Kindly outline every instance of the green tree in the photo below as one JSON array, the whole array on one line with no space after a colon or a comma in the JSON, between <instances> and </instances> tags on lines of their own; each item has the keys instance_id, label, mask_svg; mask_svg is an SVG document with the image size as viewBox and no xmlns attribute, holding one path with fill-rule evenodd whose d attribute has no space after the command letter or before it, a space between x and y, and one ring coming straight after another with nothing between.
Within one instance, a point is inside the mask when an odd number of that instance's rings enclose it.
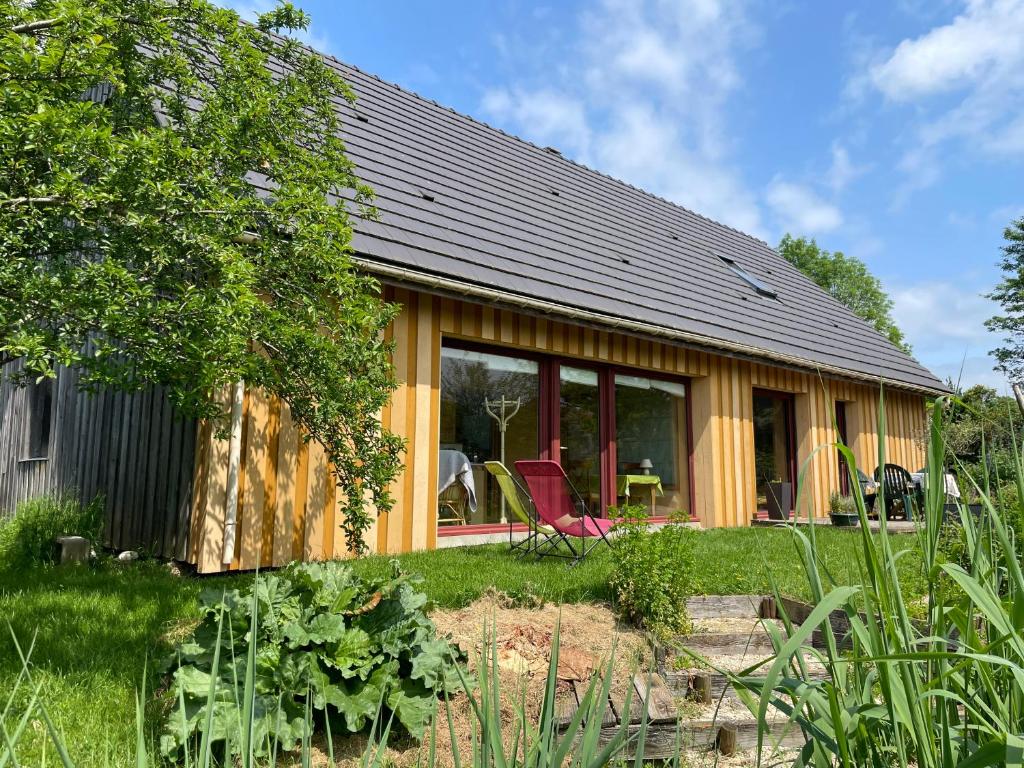
<instances>
[{"instance_id":1,"label":"green tree","mask_svg":"<svg viewBox=\"0 0 1024 768\"><path fill-rule=\"evenodd\" d=\"M820 247L814 239L794 238L787 233L780 242L777 249L780 254L837 300L870 324L894 345L909 354L911 349L902 332L896 325L890 314L894 303L885 292L879 279L870 273L866 265L857 258L847 256L840 251L830 252Z\"/></svg>"},{"instance_id":2,"label":"green tree","mask_svg":"<svg viewBox=\"0 0 1024 768\"><path fill-rule=\"evenodd\" d=\"M1024 377L1024 215L1004 229L1003 257L1000 264L1004 277L988 297L1001 303L1004 314L996 316L986 321L986 327L993 331L1004 334L1003 345L992 352L998 362L997 368L1005 373L1012 381L1021 382Z\"/></svg>"},{"instance_id":3,"label":"green tree","mask_svg":"<svg viewBox=\"0 0 1024 768\"><path fill-rule=\"evenodd\" d=\"M305 28L309 19L286 2L261 18L257 26L241 24L236 14L201 0L0 0L0 357L24 359L27 376L54 376L57 366L78 366L84 386L131 390L159 382L184 413L224 421L223 391L238 379L284 399L306 435L322 442L334 466L349 547L362 552L371 498L378 510L390 507L388 485L398 472L401 441L381 428L378 415L396 386L383 331L396 309L382 303L378 283L352 268L350 215L373 215L371 192L357 178L342 141L337 102L353 101L353 93L326 61L280 33Z\"/></svg>"}]
</instances>

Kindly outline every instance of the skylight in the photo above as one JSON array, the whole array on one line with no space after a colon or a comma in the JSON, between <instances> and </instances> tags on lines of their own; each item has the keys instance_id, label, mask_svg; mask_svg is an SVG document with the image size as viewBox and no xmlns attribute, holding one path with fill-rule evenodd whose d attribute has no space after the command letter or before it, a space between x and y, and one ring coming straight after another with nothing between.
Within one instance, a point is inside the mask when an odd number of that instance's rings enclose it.
<instances>
[{"instance_id":1,"label":"skylight","mask_svg":"<svg viewBox=\"0 0 1024 768\"><path fill-rule=\"evenodd\" d=\"M742 267L733 260L727 257L719 255L719 257L728 267L731 271L755 290L760 295L770 298L777 298L777 292L757 278L750 274Z\"/></svg>"}]
</instances>

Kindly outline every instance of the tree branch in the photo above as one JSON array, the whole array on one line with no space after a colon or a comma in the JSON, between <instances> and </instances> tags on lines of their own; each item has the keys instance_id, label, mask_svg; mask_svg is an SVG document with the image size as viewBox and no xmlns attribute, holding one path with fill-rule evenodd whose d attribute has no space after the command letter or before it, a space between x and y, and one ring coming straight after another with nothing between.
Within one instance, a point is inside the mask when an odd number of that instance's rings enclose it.
<instances>
[{"instance_id":1,"label":"tree branch","mask_svg":"<svg viewBox=\"0 0 1024 768\"><path fill-rule=\"evenodd\" d=\"M20 34L33 34L37 32L46 30L63 23L63 19L57 18L53 18L16 25L10 31Z\"/></svg>"},{"instance_id":2,"label":"tree branch","mask_svg":"<svg viewBox=\"0 0 1024 768\"><path fill-rule=\"evenodd\" d=\"M54 196L43 196L41 197L20 197L4 199L0 199L0 207L6 206L33 205L58 205L67 201L62 198Z\"/></svg>"}]
</instances>

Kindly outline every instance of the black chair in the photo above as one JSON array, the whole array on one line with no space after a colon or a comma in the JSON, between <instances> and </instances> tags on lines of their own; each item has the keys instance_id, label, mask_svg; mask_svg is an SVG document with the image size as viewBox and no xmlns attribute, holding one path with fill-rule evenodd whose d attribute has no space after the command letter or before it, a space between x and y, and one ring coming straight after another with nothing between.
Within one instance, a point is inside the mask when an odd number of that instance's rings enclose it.
<instances>
[{"instance_id":1,"label":"black chair","mask_svg":"<svg viewBox=\"0 0 1024 768\"><path fill-rule=\"evenodd\" d=\"M879 491L884 491L885 513L887 519L892 517L893 510L897 501L902 501L905 519L909 521L913 520L916 503L913 479L910 473L903 467L893 464L885 464L884 467L876 467L873 478L883 486Z\"/></svg>"},{"instance_id":2,"label":"black chair","mask_svg":"<svg viewBox=\"0 0 1024 768\"><path fill-rule=\"evenodd\" d=\"M872 515L877 495L877 484L858 467L856 470L857 481L860 488L861 494L864 500L867 514Z\"/></svg>"}]
</instances>

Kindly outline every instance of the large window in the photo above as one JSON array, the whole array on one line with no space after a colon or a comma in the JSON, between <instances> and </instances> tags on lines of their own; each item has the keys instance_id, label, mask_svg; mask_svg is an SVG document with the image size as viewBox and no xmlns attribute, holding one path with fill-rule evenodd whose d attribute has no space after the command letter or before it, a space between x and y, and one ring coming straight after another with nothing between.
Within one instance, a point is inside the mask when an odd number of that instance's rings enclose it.
<instances>
[{"instance_id":1,"label":"large window","mask_svg":"<svg viewBox=\"0 0 1024 768\"><path fill-rule=\"evenodd\" d=\"M620 501L646 506L652 515L689 509L688 454L686 419L686 389L684 383L616 373L614 378L615 398L615 442L617 457L616 493Z\"/></svg>"},{"instance_id":2,"label":"large window","mask_svg":"<svg viewBox=\"0 0 1024 768\"><path fill-rule=\"evenodd\" d=\"M795 490L795 464L792 431L793 407L791 397L782 393L755 392L753 399L753 412L756 488L758 510L768 509L769 494L780 501L784 513L792 509Z\"/></svg>"},{"instance_id":3,"label":"large window","mask_svg":"<svg viewBox=\"0 0 1024 768\"><path fill-rule=\"evenodd\" d=\"M49 457L51 440L51 427L53 418L54 402L54 380L50 378L43 378L37 382L33 382L28 388L27 395L29 406L29 426L27 433L26 458L31 459L45 459Z\"/></svg>"},{"instance_id":4,"label":"large window","mask_svg":"<svg viewBox=\"0 0 1024 768\"><path fill-rule=\"evenodd\" d=\"M515 475L515 460L545 458L556 459L595 515L605 515L608 506L630 503L646 506L654 516L690 510L690 463L686 382L642 375L604 365L545 357L521 357L502 350L442 346L441 366L438 524L442 532L466 525L512 522L496 482L486 469L485 462L499 459Z\"/></svg>"},{"instance_id":5,"label":"large window","mask_svg":"<svg viewBox=\"0 0 1024 768\"><path fill-rule=\"evenodd\" d=\"M515 460L537 458L539 447L538 433L539 381L538 362L504 355L446 347L442 349L439 478L439 525L499 523L505 521L506 513L498 487L484 467L484 462L491 460L503 461L513 472Z\"/></svg>"}]
</instances>

